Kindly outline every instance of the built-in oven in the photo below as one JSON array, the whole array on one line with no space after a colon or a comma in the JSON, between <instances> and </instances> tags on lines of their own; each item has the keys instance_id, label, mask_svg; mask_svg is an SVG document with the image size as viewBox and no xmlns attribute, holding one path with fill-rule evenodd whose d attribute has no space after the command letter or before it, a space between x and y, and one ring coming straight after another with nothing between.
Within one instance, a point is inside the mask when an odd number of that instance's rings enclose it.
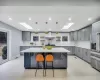
<instances>
[{"instance_id":1,"label":"built-in oven","mask_svg":"<svg viewBox=\"0 0 100 80\"><path fill-rule=\"evenodd\" d=\"M96 50L96 43L91 43L91 48L92 50Z\"/></svg>"}]
</instances>

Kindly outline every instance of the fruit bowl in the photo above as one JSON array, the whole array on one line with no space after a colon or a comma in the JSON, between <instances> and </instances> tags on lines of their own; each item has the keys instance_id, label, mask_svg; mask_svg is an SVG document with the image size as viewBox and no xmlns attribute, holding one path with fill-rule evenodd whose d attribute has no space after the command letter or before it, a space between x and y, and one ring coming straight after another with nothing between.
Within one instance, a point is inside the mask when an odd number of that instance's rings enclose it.
<instances>
[{"instance_id":1,"label":"fruit bowl","mask_svg":"<svg viewBox=\"0 0 100 80\"><path fill-rule=\"evenodd\" d=\"M46 46L47 49L50 50L54 47L51 46Z\"/></svg>"}]
</instances>

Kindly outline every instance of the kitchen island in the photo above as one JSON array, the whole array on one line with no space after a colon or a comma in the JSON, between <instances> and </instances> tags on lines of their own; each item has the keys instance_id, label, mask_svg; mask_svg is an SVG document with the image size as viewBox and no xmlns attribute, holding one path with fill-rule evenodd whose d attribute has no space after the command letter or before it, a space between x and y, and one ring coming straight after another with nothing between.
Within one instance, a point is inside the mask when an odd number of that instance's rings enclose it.
<instances>
[{"instance_id":1,"label":"kitchen island","mask_svg":"<svg viewBox=\"0 0 100 80\"><path fill-rule=\"evenodd\" d=\"M67 53L71 51L69 51L61 47L53 48L51 50L45 49L41 48L43 47L39 47L37 48L30 48L22 51L20 52L24 53L24 65L25 69L36 69L37 68L36 65L37 63L35 59L37 54L41 54L40 53L44 55L44 57L49 53L53 55L54 57L53 66L54 64L54 69L67 69ZM48 66L45 68L49 69L52 69L52 67L51 63L48 63ZM39 69L42 69L43 68L43 64L41 62L39 65Z\"/></svg>"}]
</instances>

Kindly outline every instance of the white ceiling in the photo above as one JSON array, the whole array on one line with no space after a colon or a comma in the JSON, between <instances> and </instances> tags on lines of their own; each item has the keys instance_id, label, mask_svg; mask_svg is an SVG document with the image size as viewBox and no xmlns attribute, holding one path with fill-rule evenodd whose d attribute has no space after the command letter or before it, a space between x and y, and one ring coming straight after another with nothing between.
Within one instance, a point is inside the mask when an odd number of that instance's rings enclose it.
<instances>
[{"instance_id":1,"label":"white ceiling","mask_svg":"<svg viewBox=\"0 0 100 80\"><path fill-rule=\"evenodd\" d=\"M0 21L1 21L10 25L20 30L25 31L38 31L36 30L40 29L40 31L48 31L50 29L53 31L61 31L61 30L65 24L70 23L68 22L73 22L75 24L68 29L66 30L62 30L65 31L71 31L79 29L86 26L87 25L95 21L95 19L97 19L100 15L100 6L0 6ZM28 30L24 27L19 24L21 22L25 22L31 26L34 28L32 30ZM68 20L69 16L70 17L73 19L70 21ZM32 19L30 22L28 19L30 16ZM52 19L50 22L48 19L50 16ZM88 18L92 18L92 20L90 21L88 21ZM7 19L10 17L13 19L11 20ZM35 22L38 22L38 24L35 24ZM45 22L48 22L48 24L45 24ZM58 22L58 24L55 23Z\"/></svg>"},{"instance_id":2,"label":"white ceiling","mask_svg":"<svg viewBox=\"0 0 100 80\"><path fill-rule=\"evenodd\" d=\"M100 5L100 0L0 0L0 5L3 6L60 6L58 5L62 6L66 5L64 6L69 5L80 6L84 6L88 5L86 6L93 5Z\"/></svg>"}]
</instances>

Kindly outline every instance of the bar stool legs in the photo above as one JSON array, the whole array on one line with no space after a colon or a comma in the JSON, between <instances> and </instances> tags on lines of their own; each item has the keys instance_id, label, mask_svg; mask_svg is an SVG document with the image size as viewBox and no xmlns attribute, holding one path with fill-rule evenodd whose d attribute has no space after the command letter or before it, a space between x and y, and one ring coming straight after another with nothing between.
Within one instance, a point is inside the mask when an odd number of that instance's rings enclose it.
<instances>
[{"instance_id":1,"label":"bar stool legs","mask_svg":"<svg viewBox=\"0 0 100 80\"><path fill-rule=\"evenodd\" d=\"M45 70L45 76L46 78L46 74L47 62L45 62L45 67L46 65Z\"/></svg>"},{"instance_id":2,"label":"bar stool legs","mask_svg":"<svg viewBox=\"0 0 100 80\"><path fill-rule=\"evenodd\" d=\"M54 78L54 72L53 61L52 64L53 76ZM46 78L46 74L47 62L44 64L46 64L45 71L45 76Z\"/></svg>"},{"instance_id":3,"label":"bar stool legs","mask_svg":"<svg viewBox=\"0 0 100 80\"><path fill-rule=\"evenodd\" d=\"M38 68L39 70L39 62L37 62L36 67L35 77L36 77L37 71ZM44 65L43 67L43 78L44 76Z\"/></svg>"},{"instance_id":4,"label":"bar stool legs","mask_svg":"<svg viewBox=\"0 0 100 80\"><path fill-rule=\"evenodd\" d=\"M54 78L54 72L53 61L52 64L53 76Z\"/></svg>"},{"instance_id":5,"label":"bar stool legs","mask_svg":"<svg viewBox=\"0 0 100 80\"><path fill-rule=\"evenodd\" d=\"M37 71L37 70L39 67L39 62L37 62L36 67L35 77L36 77Z\"/></svg>"}]
</instances>

